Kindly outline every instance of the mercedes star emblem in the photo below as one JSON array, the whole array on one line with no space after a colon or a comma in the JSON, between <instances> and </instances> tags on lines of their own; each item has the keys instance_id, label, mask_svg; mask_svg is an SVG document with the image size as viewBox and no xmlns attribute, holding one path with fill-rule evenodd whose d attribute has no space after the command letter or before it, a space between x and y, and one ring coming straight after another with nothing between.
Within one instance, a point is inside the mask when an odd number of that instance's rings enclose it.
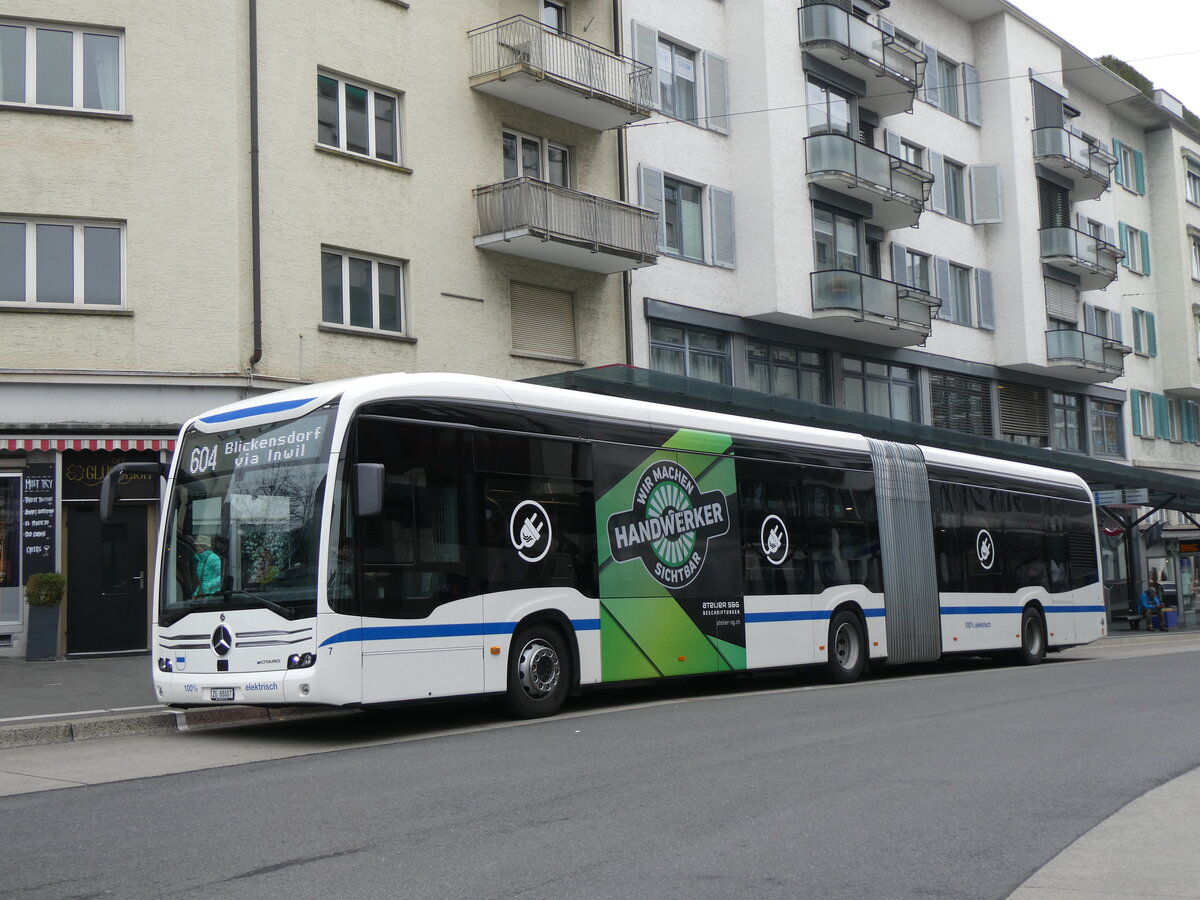
<instances>
[{"instance_id":1,"label":"mercedes star emblem","mask_svg":"<svg viewBox=\"0 0 1200 900\"><path fill-rule=\"evenodd\" d=\"M212 643L214 651L219 655L224 656L229 652L233 645L231 634L226 626L222 625L215 629L212 635Z\"/></svg>"}]
</instances>

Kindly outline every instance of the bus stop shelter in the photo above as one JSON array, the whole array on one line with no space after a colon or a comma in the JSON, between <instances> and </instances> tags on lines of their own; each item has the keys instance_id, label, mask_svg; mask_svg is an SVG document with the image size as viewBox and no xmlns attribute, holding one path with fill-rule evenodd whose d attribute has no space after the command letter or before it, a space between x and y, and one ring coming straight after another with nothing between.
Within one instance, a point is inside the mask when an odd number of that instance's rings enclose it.
<instances>
[{"instance_id":1,"label":"bus stop shelter","mask_svg":"<svg viewBox=\"0 0 1200 900\"><path fill-rule=\"evenodd\" d=\"M620 364L560 373L528 379L532 383L703 410L857 433L876 439L912 443L1060 469L1076 473L1086 481L1097 497L1103 546L1114 555L1123 553L1129 578L1106 578L1109 617L1119 617L1131 611L1142 588L1146 543L1139 528L1160 509L1177 510L1191 523L1200 541L1200 480L1084 455L1036 447L784 397ZM1162 528L1148 528L1153 537L1161 536Z\"/></svg>"}]
</instances>

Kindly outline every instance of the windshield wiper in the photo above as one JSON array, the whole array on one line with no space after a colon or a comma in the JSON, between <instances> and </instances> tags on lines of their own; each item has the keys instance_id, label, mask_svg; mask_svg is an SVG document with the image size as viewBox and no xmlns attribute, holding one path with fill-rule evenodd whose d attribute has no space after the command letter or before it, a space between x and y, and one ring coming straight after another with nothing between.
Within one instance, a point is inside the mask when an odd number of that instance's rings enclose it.
<instances>
[{"instance_id":1,"label":"windshield wiper","mask_svg":"<svg viewBox=\"0 0 1200 900\"><path fill-rule=\"evenodd\" d=\"M231 589L223 592L227 599L234 598L244 598L249 599L274 612L290 620L296 618L296 610L282 605L259 594L239 589Z\"/></svg>"}]
</instances>

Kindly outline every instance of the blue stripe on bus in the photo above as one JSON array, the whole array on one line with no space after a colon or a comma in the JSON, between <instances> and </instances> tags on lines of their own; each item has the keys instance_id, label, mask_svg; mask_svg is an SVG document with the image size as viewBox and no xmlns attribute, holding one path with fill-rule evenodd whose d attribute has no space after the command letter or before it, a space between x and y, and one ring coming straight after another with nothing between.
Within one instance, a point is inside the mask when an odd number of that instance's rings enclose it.
<instances>
[{"instance_id":1,"label":"blue stripe on bus","mask_svg":"<svg viewBox=\"0 0 1200 900\"><path fill-rule=\"evenodd\" d=\"M745 622L749 624L769 622L829 620L832 612L828 610L808 611L792 610L788 611L753 613L745 613ZM885 609L863 609L863 615L868 618L885 616Z\"/></svg>"},{"instance_id":2,"label":"blue stripe on bus","mask_svg":"<svg viewBox=\"0 0 1200 900\"><path fill-rule=\"evenodd\" d=\"M282 401L244 408L202 417L200 421L207 423L218 423L265 414L291 410L309 403L317 398L311 397L297 400Z\"/></svg>"},{"instance_id":3,"label":"blue stripe on bus","mask_svg":"<svg viewBox=\"0 0 1200 900\"><path fill-rule=\"evenodd\" d=\"M746 613L745 618L746 624L792 621L805 621L828 620L831 616L831 611L807 611L794 610L776 612ZM1019 614L1024 610L1022 606L980 606L978 607L941 607L940 612L944 615ZM1093 613L1106 611L1103 606L1044 606L1046 613ZM863 614L866 618L884 617L887 611L883 609L864 609Z\"/></svg>"},{"instance_id":4,"label":"blue stripe on bus","mask_svg":"<svg viewBox=\"0 0 1200 900\"><path fill-rule=\"evenodd\" d=\"M372 626L349 629L333 635L323 641L320 646L349 642L362 642L386 640L399 640L444 637L482 636L492 634L506 635L515 632L518 622L499 622L495 623L476 623L425 625ZM600 619L580 619L571 621L576 631L599 631Z\"/></svg>"}]
</instances>

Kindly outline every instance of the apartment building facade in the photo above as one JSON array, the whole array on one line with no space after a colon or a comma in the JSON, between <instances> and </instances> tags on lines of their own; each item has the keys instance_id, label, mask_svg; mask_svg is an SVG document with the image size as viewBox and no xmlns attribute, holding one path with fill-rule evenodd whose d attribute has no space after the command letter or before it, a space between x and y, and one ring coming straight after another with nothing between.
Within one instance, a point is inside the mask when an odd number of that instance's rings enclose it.
<instances>
[{"instance_id":1,"label":"apartment building facade","mask_svg":"<svg viewBox=\"0 0 1200 900\"><path fill-rule=\"evenodd\" d=\"M660 212L660 265L631 273L635 365L966 433L1184 475L1199 468L1197 300L1195 168L1198 135L1169 94L1145 95L1003 0L814 0L733 5L715 0L684 5L626 1L626 39L637 58L655 66L658 116L628 128L627 180L638 185L641 204ZM1106 551L1107 579L1127 579L1128 560L1115 537Z\"/></svg>"},{"instance_id":2,"label":"apartment building facade","mask_svg":"<svg viewBox=\"0 0 1200 900\"><path fill-rule=\"evenodd\" d=\"M385 371L459 371L515 378L626 360L622 271L656 262L653 214L621 200L617 127L648 118L649 69L617 54L614 6L607 0L473 0L451 4L350 0L329 4L250 0L168 5L72 0L16 0L0 16L0 354L0 654L21 654L26 621L20 586L36 571L66 571L68 585L61 648L71 654L145 649L148 630L149 561L158 505L157 478L126 486L114 523L100 525L97 500L100 478L116 461L165 457L181 421L212 406L286 385Z\"/></svg>"}]
</instances>

